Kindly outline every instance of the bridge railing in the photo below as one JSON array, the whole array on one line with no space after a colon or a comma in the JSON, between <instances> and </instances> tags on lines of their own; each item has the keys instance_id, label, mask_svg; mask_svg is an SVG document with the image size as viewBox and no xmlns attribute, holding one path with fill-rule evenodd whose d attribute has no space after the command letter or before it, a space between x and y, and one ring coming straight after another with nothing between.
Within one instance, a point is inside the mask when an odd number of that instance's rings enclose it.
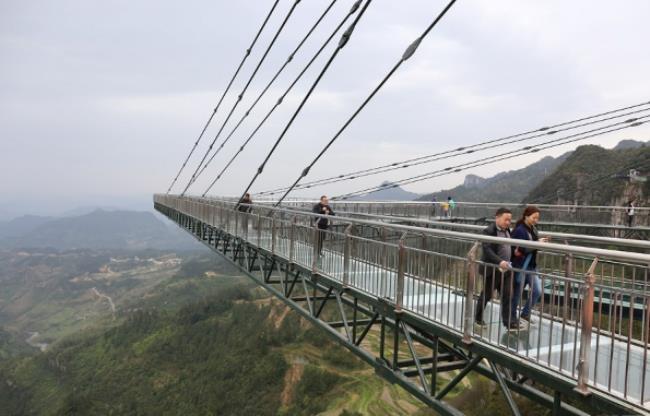
<instances>
[{"instance_id":1,"label":"bridge railing","mask_svg":"<svg viewBox=\"0 0 650 416\"><path fill-rule=\"evenodd\" d=\"M480 245L486 243L513 243L509 240L477 234L400 225L341 217L328 217L334 224L329 230L319 230L313 226L315 215L303 211L256 206L242 212L229 202L156 194L155 201L161 210L172 209L313 272L393 304L395 308L445 326L463 336L467 342L482 342L575 380L577 389L586 391L591 387L643 405L650 396L648 357L648 335L650 331L650 290L636 284L641 279L646 282L650 258L648 254L549 243L517 242L520 246L541 250L539 274L542 291L539 305L533 316L537 322L526 330L506 331L500 311L513 304L493 301L485 310L486 329L474 326L476 301L487 282L486 294L490 299L494 288L514 292L514 276L525 271L514 269L503 272L493 265L480 262ZM515 306L519 314L531 293L521 288L522 301Z\"/></svg>"},{"instance_id":2,"label":"bridge railing","mask_svg":"<svg viewBox=\"0 0 650 416\"><path fill-rule=\"evenodd\" d=\"M444 202L408 201L380 201L376 202L364 201L331 201L332 209L354 213L361 213L377 215L386 215L421 218L438 218L447 216L451 218L493 218L495 211L501 207L506 207L512 210L513 216L519 217L527 204L507 203L456 202L454 207L444 212L443 207ZM542 211L542 220L551 223L569 223L603 225L614 225L625 226L627 222L627 208L623 206L560 205L554 204L534 204ZM650 207L635 207L634 226L650 226ZM293 207L310 208L316 201L298 200L283 202L284 206ZM262 203L269 203L273 201L265 201Z\"/></svg>"},{"instance_id":3,"label":"bridge railing","mask_svg":"<svg viewBox=\"0 0 650 416\"><path fill-rule=\"evenodd\" d=\"M615 287L619 287L650 291L650 264L639 264L601 259L595 272L596 282ZM643 253L650 253L650 241L619 238L604 237L578 234L547 232L542 231L539 236L550 237L553 241L565 244L582 245L598 248L614 248ZM540 271L559 273L566 272L565 276L583 276L591 264L591 259L579 256L569 256L539 249L537 262ZM445 239L438 237L433 238L423 233L411 233L408 237L407 245L413 247L422 247L437 251L443 250L447 253L461 256L469 250L467 243L460 245L458 239ZM428 228L432 227L474 233L481 233L485 226L424 220L407 220L414 223ZM363 214L351 214L352 218L357 218L397 223L404 222L404 217ZM383 231L387 239L395 242L399 240L399 233ZM346 212L341 215L351 215Z\"/></svg>"}]
</instances>

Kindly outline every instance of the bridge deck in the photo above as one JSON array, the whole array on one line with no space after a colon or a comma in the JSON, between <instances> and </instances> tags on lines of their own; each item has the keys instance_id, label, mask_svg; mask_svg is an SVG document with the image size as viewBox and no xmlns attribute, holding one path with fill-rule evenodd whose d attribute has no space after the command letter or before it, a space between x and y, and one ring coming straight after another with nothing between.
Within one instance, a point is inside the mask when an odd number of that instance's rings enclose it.
<instances>
[{"instance_id":1,"label":"bridge deck","mask_svg":"<svg viewBox=\"0 0 650 416\"><path fill-rule=\"evenodd\" d=\"M533 324L526 330L508 332L501 323L499 302L489 302L485 312L487 327L483 329L473 328L473 336L497 346L524 359L533 361L572 377L576 377L577 356L580 348L581 332L574 321L561 322L537 311L533 311ZM590 363L590 381L597 387L624 398L626 391L628 400L640 401L642 384L631 380L650 380L650 366L643 364L646 359L645 347L632 344L628 353L628 343L605 334L591 340L591 348L598 353ZM445 325L462 332L466 297L461 288L433 283L430 277L425 280L417 276L406 274L404 286L403 307L431 320ZM352 258L348 285L362 290L373 296L395 299L396 270L384 269L381 265L359 258ZM318 271L329 277L343 282L343 254L325 248L319 260ZM314 249L310 243L300 242L294 246L295 262L311 268ZM287 238L279 242L281 249L275 253L289 261L290 242ZM645 383L644 398L646 404L650 396L650 383ZM254 235L255 230L250 228L244 235ZM269 236L261 246L269 245ZM261 242L250 239L255 245Z\"/></svg>"}]
</instances>

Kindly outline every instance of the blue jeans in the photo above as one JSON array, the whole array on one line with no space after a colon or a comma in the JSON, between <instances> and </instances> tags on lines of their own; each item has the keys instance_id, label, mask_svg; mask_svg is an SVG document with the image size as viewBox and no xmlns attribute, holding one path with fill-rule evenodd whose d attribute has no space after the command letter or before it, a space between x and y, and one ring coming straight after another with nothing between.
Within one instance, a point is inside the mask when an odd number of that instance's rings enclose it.
<instances>
[{"instance_id":1,"label":"blue jeans","mask_svg":"<svg viewBox=\"0 0 650 416\"><path fill-rule=\"evenodd\" d=\"M524 317L529 317L532 307L539 302L542 294L541 281L537 273L537 269L529 269L525 274L525 280L522 272L515 273L515 278L513 286L513 290L511 308L512 322L517 322L517 312L521 299L523 289L527 286L532 289L532 295L529 293L528 297L520 315Z\"/></svg>"}]
</instances>

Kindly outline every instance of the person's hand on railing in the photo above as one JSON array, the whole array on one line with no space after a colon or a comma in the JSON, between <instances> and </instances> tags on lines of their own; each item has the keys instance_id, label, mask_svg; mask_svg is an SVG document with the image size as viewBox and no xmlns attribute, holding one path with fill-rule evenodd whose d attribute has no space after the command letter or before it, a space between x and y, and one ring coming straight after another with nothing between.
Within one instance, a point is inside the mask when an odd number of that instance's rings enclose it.
<instances>
[{"instance_id":1,"label":"person's hand on railing","mask_svg":"<svg viewBox=\"0 0 650 416\"><path fill-rule=\"evenodd\" d=\"M511 265L510 263L504 260L502 260L499 264L499 268L501 272L505 272L506 270L510 269Z\"/></svg>"}]
</instances>

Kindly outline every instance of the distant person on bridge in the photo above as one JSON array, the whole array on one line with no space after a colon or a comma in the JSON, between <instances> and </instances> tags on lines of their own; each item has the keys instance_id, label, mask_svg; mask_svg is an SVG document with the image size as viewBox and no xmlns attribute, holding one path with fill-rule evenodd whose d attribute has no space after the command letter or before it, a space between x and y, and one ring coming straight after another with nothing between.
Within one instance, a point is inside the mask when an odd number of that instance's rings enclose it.
<instances>
[{"instance_id":1,"label":"distant person on bridge","mask_svg":"<svg viewBox=\"0 0 650 416\"><path fill-rule=\"evenodd\" d=\"M511 244L487 243L482 244L483 251L481 261L487 264L480 264L479 272L484 278L483 288L476 305L475 322L477 326L486 327L483 314L487 302L491 300L495 289L500 293L501 301L500 309L502 322L508 330L517 330L521 328L517 320L512 321L510 312L513 284L513 275L510 262L512 253ZM503 207L496 210L495 221L483 230L483 234L495 237L510 238L510 226L513 213L508 209Z\"/></svg>"},{"instance_id":2,"label":"distant person on bridge","mask_svg":"<svg viewBox=\"0 0 650 416\"><path fill-rule=\"evenodd\" d=\"M329 227L330 222L328 218L319 216L315 216L314 219L314 225L319 229L318 236L318 241L317 245L319 256L322 252L323 242L326 236L326 231ZM313 206L312 212L315 214L319 214L325 216L334 216L335 214L329 205L329 201L327 195L322 195L318 204Z\"/></svg>"},{"instance_id":3,"label":"distant person on bridge","mask_svg":"<svg viewBox=\"0 0 650 416\"><path fill-rule=\"evenodd\" d=\"M239 202L237 209L240 212L249 214L252 210L252 200L250 194L246 193L242 199ZM242 229L244 232L246 237L248 236L249 220L249 215L244 215L242 219Z\"/></svg>"},{"instance_id":4,"label":"distant person on bridge","mask_svg":"<svg viewBox=\"0 0 650 416\"><path fill-rule=\"evenodd\" d=\"M453 214L453 210L455 209L456 205L456 203L451 196L448 196L447 200L447 204L448 208L447 207L446 215L447 217L451 217Z\"/></svg>"},{"instance_id":5,"label":"distant person on bridge","mask_svg":"<svg viewBox=\"0 0 650 416\"><path fill-rule=\"evenodd\" d=\"M512 312L511 321L516 323L517 319L517 314L524 288L528 286L530 291L526 303L520 313L520 318L532 324L531 309L539 302L542 295L541 280L538 274L536 261L537 251L538 250L515 246L513 250L512 263L513 268L525 270L527 272L519 272L515 273L511 312ZM540 218L540 210L534 206L527 206L523 212L522 216L517 222L512 234L513 239L544 242L548 242L548 238L539 238L537 229L536 227Z\"/></svg>"},{"instance_id":6,"label":"distant person on bridge","mask_svg":"<svg viewBox=\"0 0 650 416\"><path fill-rule=\"evenodd\" d=\"M448 216L449 218L449 205L448 201L443 201L441 204L442 211L443 217L447 218Z\"/></svg>"},{"instance_id":7,"label":"distant person on bridge","mask_svg":"<svg viewBox=\"0 0 650 416\"><path fill-rule=\"evenodd\" d=\"M630 200L627 205L626 209L627 219L627 223L628 227L632 227L633 225L634 220L635 210L634 200Z\"/></svg>"},{"instance_id":8,"label":"distant person on bridge","mask_svg":"<svg viewBox=\"0 0 650 416\"><path fill-rule=\"evenodd\" d=\"M252 201L250 193L246 193L243 198L239 201L238 209L240 212L244 212L249 213L252 211L252 205L253 201Z\"/></svg>"},{"instance_id":9,"label":"distant person on bridge","mask_svg":"<svg viewBox=\"0 0 650 416\"><path fill-rule=\"evenodd\" d=\"M432 217L436 217L437 213L437 207L438 203L437 198L435 195L432 198Z\"/></svg>"}]
</instances>

